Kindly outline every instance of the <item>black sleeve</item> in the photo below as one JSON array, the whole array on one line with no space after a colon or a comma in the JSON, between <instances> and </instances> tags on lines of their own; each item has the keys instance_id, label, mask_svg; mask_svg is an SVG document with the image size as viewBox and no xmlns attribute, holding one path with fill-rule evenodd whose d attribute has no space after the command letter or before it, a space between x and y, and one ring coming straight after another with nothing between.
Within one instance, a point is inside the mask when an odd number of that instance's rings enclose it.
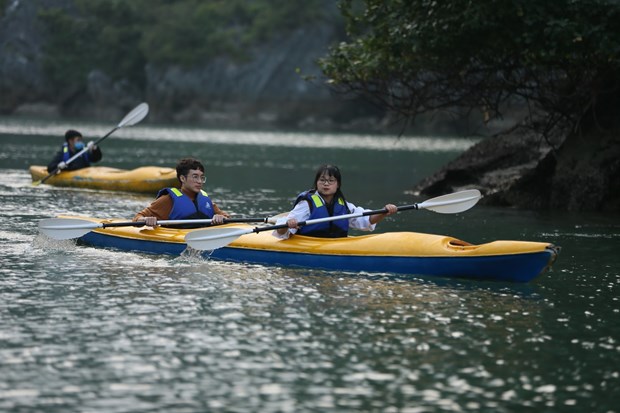
<instances>
[{"instance_id":1,"label":"black sleeve","mask_svg":"<svg viewBox=\"0 0 620 413\"><path fill-rule=\"evenodd\" d=\"M58 151L52 161L48 164L47 169L48 173L50 173L54 171L59 163L61 162L63 155L63 151Z\"/></svg>"},{"instance_id":2,"label":"black sleeve","mask_svg":"<svg viewBox=\"0 0 620 413\"><path fill-rule=\"evenodd\" d=\"M90 153L89 154L89 158L92 163L95 163L101 160L102 158L102 152L99 146L98 146Z\"/></svg>"}]
</instances>

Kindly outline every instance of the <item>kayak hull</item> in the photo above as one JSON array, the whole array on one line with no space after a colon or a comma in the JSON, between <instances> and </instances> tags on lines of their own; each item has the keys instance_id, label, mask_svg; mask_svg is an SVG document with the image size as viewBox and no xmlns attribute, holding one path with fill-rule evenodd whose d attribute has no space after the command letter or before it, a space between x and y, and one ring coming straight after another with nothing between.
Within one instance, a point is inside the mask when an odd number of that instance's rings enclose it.
<instances>
[{"instance_id":1,"label":"kayak hull","mask_svg":"<svg viewBox=\"0 0 620 413\"><path fill-rule=\"evenodd\" d=\"M243 235L227 246L213 251L203 251L202 255L216 260L350 272L390 273L415 276L455 277L498 281L529 282L549 269L557 257L560 248L548 243L520 241L496 241L484 244L475 245L447 236L409 232L400 232L355 236L338 239L326 239L296 236L288 240L279 240L267 232ZM89 232L80 239L82 243L98 247L155 254L179 255L188 248L183 239L190 229L113 227ZM250 226L231 224L230 227L251 228ZM92 222L104 222L99 219Z\"/></svg>"},{"instance_id":2,"label":"kayak hull","mask_svg":"<svg viewBox=\"0 0 620 413\"><path fill-rule=\"evenodd\" d=\"M64 171L46 180L46 184L63 187L72 187L102 190L136 192L153 194L165 187L177 186L176 169L164 167L146 166L130 170L126 170L108 167L93 166L73 171ZM34 165L29 168L33 183L48 176L47 167L38 165Z\"/></svg>"}]
</instances>

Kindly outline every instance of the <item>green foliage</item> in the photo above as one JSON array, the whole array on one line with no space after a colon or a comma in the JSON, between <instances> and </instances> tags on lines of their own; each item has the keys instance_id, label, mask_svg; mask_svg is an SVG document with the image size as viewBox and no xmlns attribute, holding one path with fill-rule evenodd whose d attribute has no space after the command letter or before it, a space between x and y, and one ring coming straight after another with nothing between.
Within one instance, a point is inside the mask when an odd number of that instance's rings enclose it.
<instances>
[{"instance_id":1,"label":"green foliage","mask_svg":"<svg viewBox=\"0 0 620 413\"><path fill-rule=\"evenodd\" d=\"M175 64L190 66L220 56L225 56L240 60L248 58L248 51L252 46L270 39L277 33L285 33L302 24L320 17L320 1L249 0L187 0L175 2L168 2L144 0L145 19L150 23L145 27L142 45L148 60L156 63Z\"/></svg>"},{"instance_id":2,"label":"green foliage","mask_svg":"<svg viewBox=\"0 0 620 413\"><path fill-rule=\"evenodd\" d=\"M53 30L54 35L50 36L45 48L47 52L44 61L44 66L50 75L52 82L58 85L60 89L70 88L75 83L73 79L78 78L85 78L90 66L88 59L82 57L91 55L94 51L92 38L96 35L86 20L75 20L71 18L60 9L51 9L40 12L41 16ZM70 50L70 53L58 53L57 50Z\"/></svg>"},{"instance_id":3,"label":"green foliage","mask_svg":"<svg viewBox=\"0 0 620 413\"><path fill-rule=\"evenodd\" d=\"M77 0L78 10L88 7L93 14L81 14L74 16L61 9L48 9L40 12L39 16L48 26L51 34L44 47L45 53L44 66L54 84L69 95L84 87L88 73L95 69L103 71L114 80L125 79L139 86L145 85L144 69L145 59L139 48L140 34L138 13L130 8L123 2L102 1L92 2L83 2Z\"/></svg>"},{"instance_id":4,"label":"green foliage","mask_svg":"<svg viewBox=\"0 0 620 413\"><path fill-rule=\"evenodd\" d=\"M324 0L131 0L75 0L75 11L52 9L40 12L40 17L49 29L50 35L45 50L45 66L53 80L63 88L83 88L86 76L93 69L100 69L115 80L124 79L140 86L144 85L145 79L144 69L147 62L155 64L190 66L198 65L220 56L241 60L248 58L250 49L260 43L321 18Z\"/></svg>"},{"instance_id":5,"label":"green foliage","mask_svg":"<svg viewBox=\"0 0 620 413\"><path fill-rule=\"evenodd\" d=\"M558 0L550 1L528 0L343 0L340 6L346 19L350 40L331 49L329 55L319 63L331 84L339 90L356 95L365 95L411 119L423 112L457 107L485 109L492 118L501 116L502 103L517 96L547 111L554 120L561 119L576 122L595 96L620 81L620 3L609 0Z\"/></svg>"}]
</instances>

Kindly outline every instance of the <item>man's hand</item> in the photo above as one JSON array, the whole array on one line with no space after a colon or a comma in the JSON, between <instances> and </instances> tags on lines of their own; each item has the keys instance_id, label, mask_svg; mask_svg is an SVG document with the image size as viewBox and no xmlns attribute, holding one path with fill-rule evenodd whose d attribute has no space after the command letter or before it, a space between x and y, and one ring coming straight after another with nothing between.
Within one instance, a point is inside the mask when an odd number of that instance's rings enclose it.
<instances>
[{"instance_id":1,"label":"man's hand","mask_svg":"<svg viewBox=\"0 0 620 413\"><path fill-rule=\"evenodd\" d=\"M216 214L212 217L211 221L212 225L216 225L223 224L224 222L225 216L220 214Z\"/></svg>"},{"instance_id":2,"label":"man's hand","mask_svg":"<svg viewBox=\"0 0 620 413\"><path fill-rule=\"evenodd\" d=\"M67 164L63 161L61 161L57 166L57 172L55 173L59 173L63 170L67 168Z\"/></svg>"}]
</instances>

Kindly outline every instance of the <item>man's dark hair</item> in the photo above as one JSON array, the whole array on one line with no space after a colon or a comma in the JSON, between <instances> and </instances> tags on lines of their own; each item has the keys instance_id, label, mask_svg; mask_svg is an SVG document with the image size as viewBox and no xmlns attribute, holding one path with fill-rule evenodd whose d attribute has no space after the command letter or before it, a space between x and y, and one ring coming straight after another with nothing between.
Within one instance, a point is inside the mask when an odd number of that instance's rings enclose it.
<instances>
[{"instance_id":1,"label":"man's dark hair","mask_svg":"<svg viewBox=\"0 0 620 413\"><path fill-rule=\"evenodd\" d=\"M82 137L82 134L76 130L67 130L65 134L65 140L68 141L73 138L78 137Z\"/></svg>"},{"instance_id":2,"label":"man's dark hair","mask_svg":"<svg viewBox=\"0 0 620 413\"><path fill-rule=\"evenodd\" d=\"M194 158L189 158L184 158L180 160L177 164L176 168L177 174L177 178L180 182L180 176L186 176L191 169L197 170L195 169L202 171L204 174L205 170L201 162Z\"/></svg>"}]
</instances>

